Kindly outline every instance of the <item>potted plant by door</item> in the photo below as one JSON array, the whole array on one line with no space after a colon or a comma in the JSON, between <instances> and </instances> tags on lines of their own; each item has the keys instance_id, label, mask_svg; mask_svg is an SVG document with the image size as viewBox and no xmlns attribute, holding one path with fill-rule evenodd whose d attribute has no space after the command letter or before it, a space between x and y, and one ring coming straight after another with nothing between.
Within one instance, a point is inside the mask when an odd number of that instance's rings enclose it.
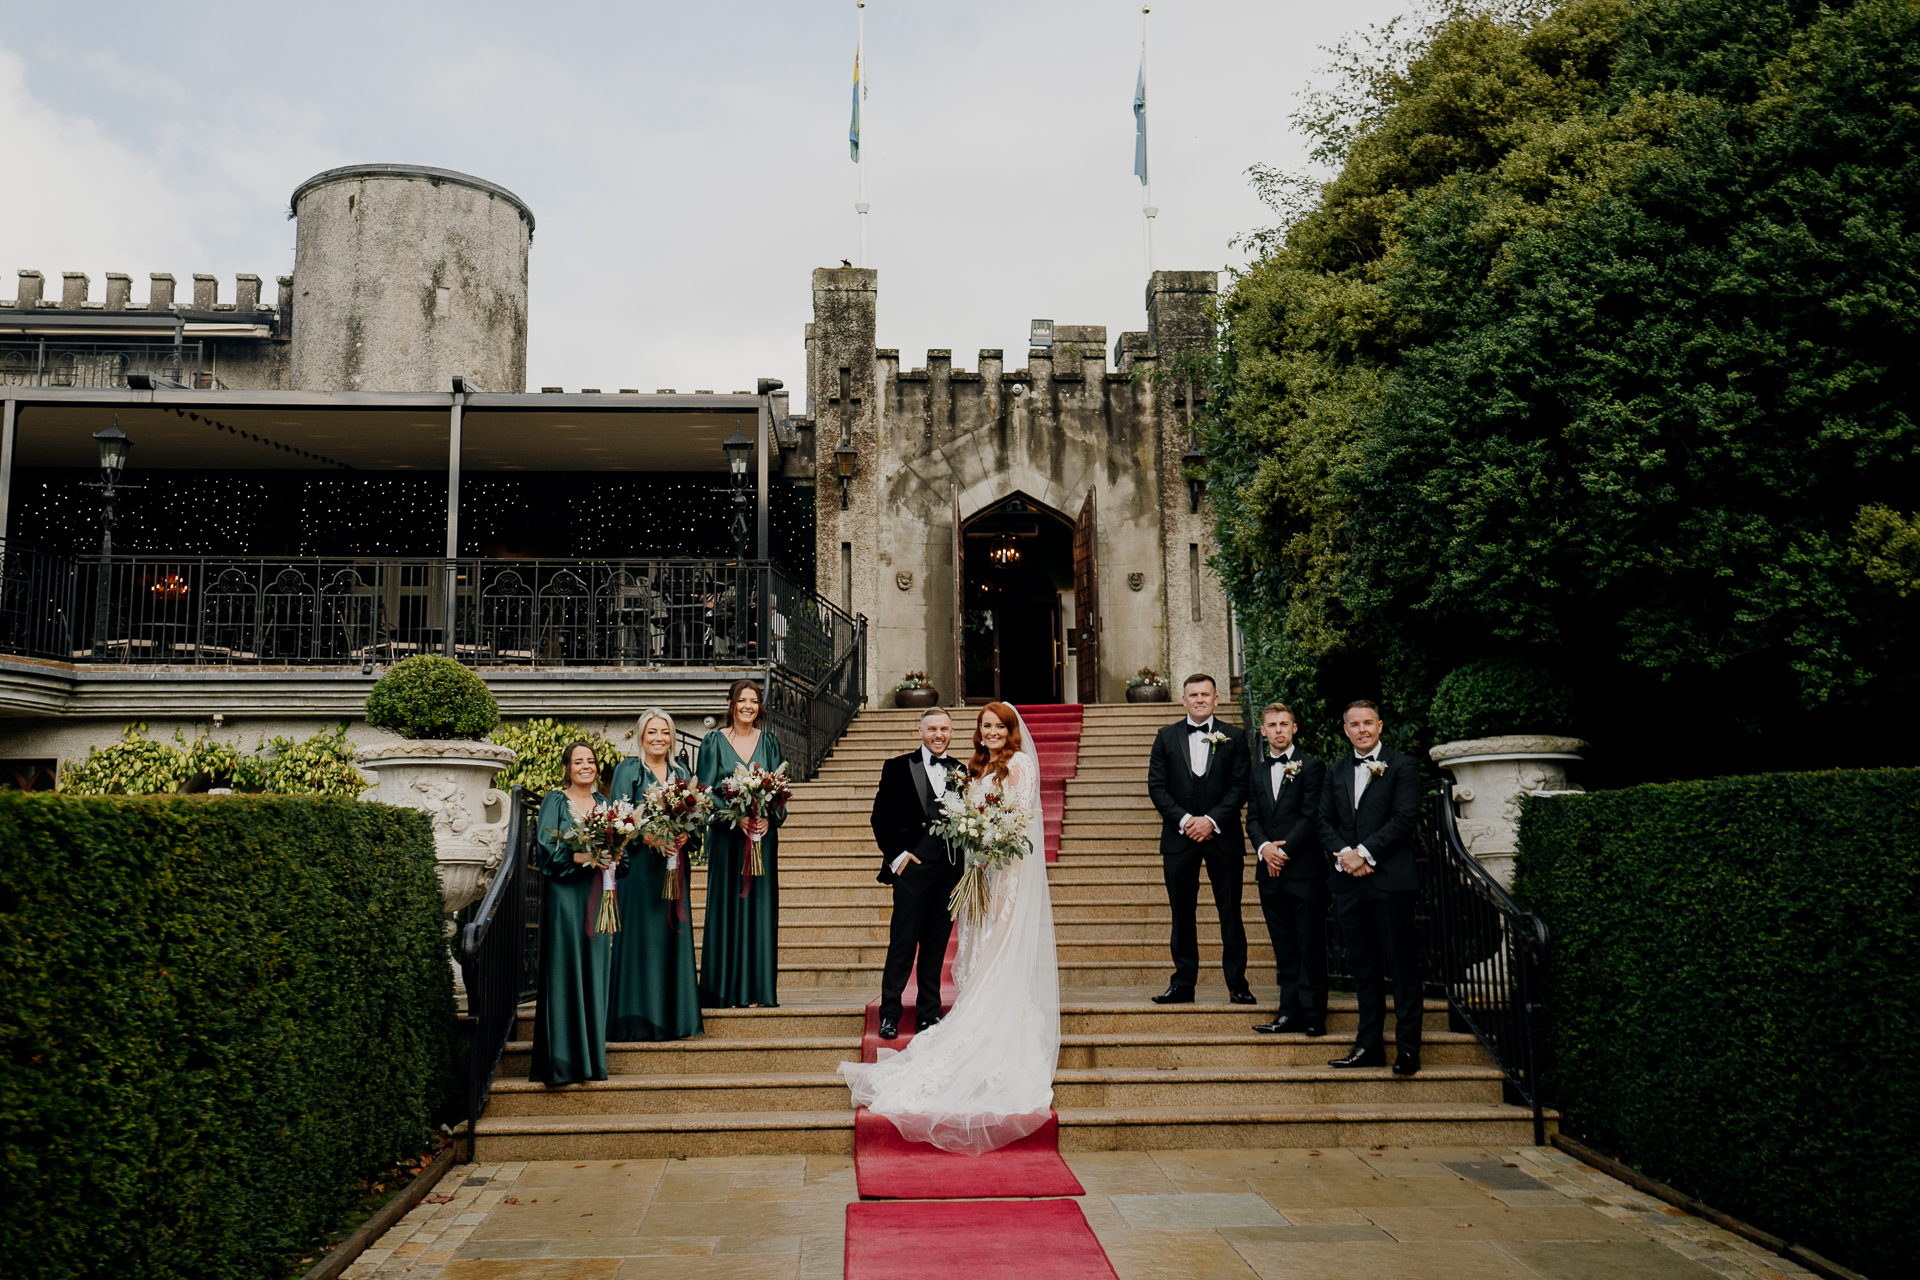
<instances>
[{"instance_id":1,"label":"potted plant by door","mask_svg":"<svg viewBox=\"0 0 1920 1280\"><path fill-rule=\"evenodd\" d=\"M1440 682L1429 711L1437 744L1428 752L1435 763L1452 775L1460 836L1467 849L1503 886L1511 887L1521 801L1529 794L1579 791L1567 778L1567 768L1589 744L1571 736L1572 696L1567 681L1541 665L1516 657L1493 657L1472 662L1453 671Z\"/></svg>"},{"instance_id":2,"label":"potted plant by door","mask_svg":"<svg viewBox=\"0 0 1920 1280\"><path fill-rule=\"evenodd\" d=\"M1170 701L1170 694L1166 678L1154 669L1142 666L1136 674L1128 679L1126 696L1129 703L1164 703Z\"/></svg>"},{"instance_id":3,"label":"potted plant by door","mask_svg":"<svg viewBox=\"0 0 1920 1280\"><path fill-rule=\"evenodd\" d=\"M909 671L896 686L895 693L896 706L902 708L923 709L940 705L938 690L930 683L930 678L925 671Z\"/></svg>"},{"instance_id":4,"label":"potted plant by door","mask_svg":"<svg viewBox=\"0 0 1920 1280\"><path fill-rule=\"evenodd\" d=\"M450 657L418 654L395 665L374 684L365 705L369 725L395 733L394 741L360 749L354 762L377 776L377 785L362 798L425 811L432 819L443 903L449 915L482 897L501 865L507 841L508 796L493 787L493 775L515 762L516 751L484 740L500 722L498 704L479 676Z\"/></svg>"}]
</instances>

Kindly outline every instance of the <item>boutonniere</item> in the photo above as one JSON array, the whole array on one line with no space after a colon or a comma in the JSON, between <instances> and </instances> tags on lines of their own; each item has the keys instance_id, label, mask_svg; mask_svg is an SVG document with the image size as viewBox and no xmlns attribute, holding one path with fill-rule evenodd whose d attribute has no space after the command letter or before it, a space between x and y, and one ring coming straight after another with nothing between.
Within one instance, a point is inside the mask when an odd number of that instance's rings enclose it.
<instances>
[{"instance_id":1,"label":"boutonniere","mask_svg":"<svg viewBox=\"0 0 1920 1280\"><path fill-rule=\"evenodd\" d=\"M1200 735L1203 741L1209 744L1210 750L1228 741L1227 735L1217 730Z\"/></svg>"},{"instance_id":2,"label":"boutonniere","mask_svg":"<svg viewBox=\"0 0 1920 1280\"><path fill-rule=\"evenodd\" d=\"M1380 778L1388 769L1388 763L1376 757L1364 760L1365 766L1373 778Z\"/></svg>"},{"instance_id":3,"label":"boutonniere","mask_svg":"<svg viewBox=\"0 0 1920 1280\"><path fill-rule=\"evenodd\" d=\"M1282 772L1284 780L1290 781L1300 773L1303 766L1301 761L1297 759L1288 759L1283 766Z\"/></svg>"}]
</instances>

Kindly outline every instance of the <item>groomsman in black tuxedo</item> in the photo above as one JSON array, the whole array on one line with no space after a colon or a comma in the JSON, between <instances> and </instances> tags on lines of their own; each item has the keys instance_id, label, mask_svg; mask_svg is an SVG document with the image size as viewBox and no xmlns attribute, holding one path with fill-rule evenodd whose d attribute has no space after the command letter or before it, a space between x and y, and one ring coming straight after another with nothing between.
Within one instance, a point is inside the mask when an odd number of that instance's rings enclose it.
<instances>
[{"instance_id":1,"label":"groomsman in black tuxedo","mask_svg":"<svg viewBox=\"0 0 1920 1280\"><path fill-rule=\"evenodd\" d=\"M1204 864L1211 884L1222 935L1222 966L1231 1001L1241 1004L1256 1003L1246 981L1247 944L1241 913L1244 847L1240 813L1247 783L1248 760L1243 734L1213 716L1218 692L1210 675L1190 675L1182 687L1186 718L1157 732L1148 767L1148 795L1164 818L1160 847L1172 918L1170 947L1175 970L1167 992L1152 999L1161 1004L1194 1002L1199 966L1196 917L1199 872Z\"/></svg>"},{"instance_id":2,"label":"groomsman in black tuxedo","mask_svg":"<svg viewBox=\"0 0 1920 1280\"><path fill-rule=\"evenodd\" d=\"M1248 782L1247 832L1256 857L1256 881L1261 908L1274 949L1281 1000L1273 1021L1252 1027L1258 1033L1295 1032L1317 1037L1325 1034L1328 996L1326 921L1329 902L1328 863L1319 843L1318 824L1325 765L1293 744L1298 727L1290 707L1276 702L1262 709L1261 741Z\"/></svg>"},{"instance_id":3,"label":"groomsman in black tuxedo","mask_svg":"<svg viewBox=\"0 0 1920 1280\"><path fill-rule=\"evenodd\" d=\"M944 816L940 800L947 789L963 785L963 763L945 754L954 732L948 712L931 707L919 718L920 748L885 761L870 820L882 857L878 881L893 887L893 905L887 952L882 974L879 1037L890 1040L897 1037L907 978L919 958L915 1031L926 1030L941 1020L941 971L952 924L946 905L964 870L946 842L927 829Z\"/></svg>"},{"instance_id":4,"label":"groomsman in black tuxedo","mask_svg":"<svg viewBox=\"0 0 1920 1280\"><path fill-rule=\"evenodd\" d=\"M1334 856L1329 880L1341 933L1347 945L1357 989L1360 1029L1350 1054L1329 1063L1336 1068L1384 1066L1384 969L1392 974L1397 1049L1393 1072L1408 1077L1419 1071L1424 999L1415 915L1418 875L1415 859L1420 785L1414 758L1381 746L1383 723L1374 702L1355 701L1345 711L1342 725L1354 752L1329 763L1321 800L1319 830L1323 847Z\"/></svg>"}]
</instances>

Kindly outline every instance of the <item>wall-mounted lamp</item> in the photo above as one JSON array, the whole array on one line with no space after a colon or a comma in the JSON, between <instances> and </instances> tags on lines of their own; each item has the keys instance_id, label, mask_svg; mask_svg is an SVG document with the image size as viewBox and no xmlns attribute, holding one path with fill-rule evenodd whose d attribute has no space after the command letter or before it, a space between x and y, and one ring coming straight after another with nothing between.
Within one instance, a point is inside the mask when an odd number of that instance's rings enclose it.
<instances>
[{"instance_id":1,"label":"wall-mounted lamp","mask_svg":"<svg viewBox=\"0 0 1920 1280\"><path fill-rule=\"evenodd\" d=\"M735 544L736 559L743 560L748 532L746 512L749 502L746 489L748 462L753 449L753 441L742 432L736 420L735 432L721 443L727 458L731 484L731 495L734 511L732 531Z\"/></svg>"},{"instance_id":2,"label":"wall-mounted lamp","mask_svg":"<svg viewBox=\"0 0 1920 1280\"><path fill-rule=\"evenodd\" d=\"M1206 482L1199 469L1206 459L1196 445L1190 445L1189 449L1181 456L1188 484L1190 500L1190 513L1197 513L1204 495Z\"/></svg>"},{"instance_id":3,"label":"wall-mounted lamp","mask_svg":"<svg viewBox=\"0 0 1920 1280\"><path fill-rule=\"evenodd\" d=\"M850 486L855 470L857 452L848 439L843 439L834 452L836 473L840 486L842 501L842 510L848 510Z\"/></svg>"}]
</instances>

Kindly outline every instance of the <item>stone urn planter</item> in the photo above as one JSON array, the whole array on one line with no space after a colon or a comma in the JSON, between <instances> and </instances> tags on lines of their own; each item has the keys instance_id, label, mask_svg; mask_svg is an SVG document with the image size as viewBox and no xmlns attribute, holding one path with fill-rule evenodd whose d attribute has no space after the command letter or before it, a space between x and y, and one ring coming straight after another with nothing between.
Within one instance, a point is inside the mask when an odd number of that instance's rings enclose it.
<instances>
[{"instance_id":1,"label":"stone urn planter","mask_svg":"<svg viewBox=\"0 0 1920 1280\"><path fill-rule=\"evenodd\" d=\"M940 705L938 690L930 685L916 689L896 689L894 693L897 708L924 709Z\"/></svg>"},{"instance_id":2,"label":"stone urn planter","mask_svg":"<svg viewBox=\"0 0 1920 1280\"><path fill-rule=\"evenodd\" d=\"M1579 753L1589 745L1581 739L1527 733L1442 743L1429 750L1433 761L1452 775L1460 836L1469 853L1504 887L1511 889L1517 845L1517 828L1521 801L1527 794L1576 792L1583 789L1567 781L1567 765L1584 759Z\"/></svg>"},{"instance_id":3,"label":"stone urn planter","mask_svg":"<svg viewBox=\"0 0 1920 1280\"><path fill-rule=\"evenodd\" d=\"M363 749L355 754L355 764L377 776L378 783L361 798L424 811L431 818L443 903L449 915L480 899L493 880L504 860L510 807L508 795L493 788L493 776L516 760L515 750L479 740L402 740Z\"/></svg>"},{"instance_id":4,"label":"stone urn planter","mask_svg":"<svg viewBox=\"0 0 1920 1280\"><path fill-rule=\"evenodd\" d=\"M1128 686L1126 693L1128 703L1170 703L1170 691L1167 685L1142 685Z\"/></svg>"}]
</instances>

